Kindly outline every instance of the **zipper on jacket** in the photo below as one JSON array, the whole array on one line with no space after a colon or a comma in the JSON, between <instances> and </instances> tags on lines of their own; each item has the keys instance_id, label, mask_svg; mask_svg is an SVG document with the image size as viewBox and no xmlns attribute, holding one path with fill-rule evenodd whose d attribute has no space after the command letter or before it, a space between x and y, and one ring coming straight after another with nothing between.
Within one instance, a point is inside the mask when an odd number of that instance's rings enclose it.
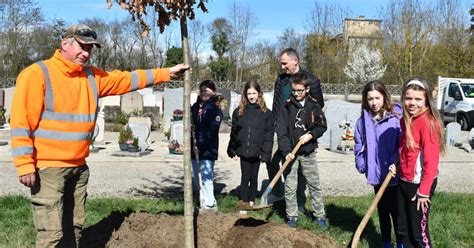
<instances>
[{"instance_id":1,"label":"zipper on jacket","mask_svg":"<svg viewBox=\"0 0 474 248\"><path fill-rule=\"evenodd\" d=\"M248 157L249 153L250 139L251 128L250 125L248 130L247 145L246 154Z\"/></svg>"}]
</instances>

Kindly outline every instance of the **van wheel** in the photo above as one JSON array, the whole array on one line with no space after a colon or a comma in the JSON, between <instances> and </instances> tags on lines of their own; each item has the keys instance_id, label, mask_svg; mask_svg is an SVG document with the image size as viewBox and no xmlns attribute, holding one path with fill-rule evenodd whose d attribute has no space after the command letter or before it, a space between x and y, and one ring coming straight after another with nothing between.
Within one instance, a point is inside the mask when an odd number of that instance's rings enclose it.
<instances>
[{"instance_id":1,"label":"van wheel","mask_svg":"<svg viewBox=\"0 0 474 248\"><path fill-rule=\"evenodd\" d=\"M458 114L456 118L456 122L460 124L461 128L461 130L468 130L468 122L466 116L463 114Z\"/></svg>"}]
</instances>

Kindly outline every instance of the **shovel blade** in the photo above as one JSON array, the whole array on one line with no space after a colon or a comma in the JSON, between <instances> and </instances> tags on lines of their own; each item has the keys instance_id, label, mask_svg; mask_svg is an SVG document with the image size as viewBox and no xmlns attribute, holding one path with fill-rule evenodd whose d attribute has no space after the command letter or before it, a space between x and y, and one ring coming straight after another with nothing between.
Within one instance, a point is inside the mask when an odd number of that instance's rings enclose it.
<instances>
[{"instance_id":1,"label":"shovel blade","mask_svg":"<svg viewBox=\"0 0 474 248\"><path fill-rule=\"evenodd\" d=\"M260 205L256 206L251 206L248 204L242 201L238 201L235 207L240 210L244 210L251 211L259 210L265 208L271 207L273 205L268 205L260 203Z\"/></svg>"}]
</instances>

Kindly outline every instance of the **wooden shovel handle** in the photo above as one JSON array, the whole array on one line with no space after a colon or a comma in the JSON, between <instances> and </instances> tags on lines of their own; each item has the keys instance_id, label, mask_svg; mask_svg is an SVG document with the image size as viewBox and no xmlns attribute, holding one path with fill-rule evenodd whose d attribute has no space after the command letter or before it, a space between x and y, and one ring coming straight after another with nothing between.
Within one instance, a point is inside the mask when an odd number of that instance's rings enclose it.
<instances>
[{"instance_id":1,"label":"wooden shovel handle","mask_svg":"<svg viewBox=\"0 0 474 248\"><path fill-rule=\"evenodd\" d=\"M286 168L290 163L291 161L290 159L286 159L284 163L279 170L270 183L267 188L273 188L273 187L279 179ZM299 141L293 149L291 153L294 156L296 156L296 154L299 149L303 143L303 140L299 140Z\"/></svg>"},{"instance_id":2,"label":"wooden shovel handle","mask_svg":"<svg viewBox=\"0 0 474 248\"><path fill-rule=\"evenodd\" d=\"M383 195L383 194L390 182L393 177L393 174L389 171L382 184L379 190L375 196L365 215L362 220L357 229L355 233L352 241L351 248L355 248L358 247L358 242L359 244L360 237L365 227L372 215L378 203Z\"/></svg>"}]
</instances>

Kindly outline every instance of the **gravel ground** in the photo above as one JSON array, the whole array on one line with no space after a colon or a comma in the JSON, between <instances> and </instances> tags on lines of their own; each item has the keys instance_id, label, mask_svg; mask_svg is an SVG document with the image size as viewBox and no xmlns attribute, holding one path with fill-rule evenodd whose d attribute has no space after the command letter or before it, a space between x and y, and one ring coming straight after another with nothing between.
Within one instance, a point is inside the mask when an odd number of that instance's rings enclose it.
<instances>
[{"instance_id":1,"label":"gravel ground","mask_svg":"<svg viewBox=\"0 0 474 248\"><path fill-rule=\"evenodd\" d=\"M182 195L183 175L182 156L168 154L167 147L167 142L161 134L152 133L151 139L153 152L140 158L128 157L115 157L110 155L113 151L118 151L117 138L117 133L106 133L106 139L110 143L100 146L101 150L97 153L91 154L87 160L91 170L88 192L90 196L143 197L175 198ZM324 195L339 196L361 196L372 192L372 187L367 185L364 175L358 174L354 166L354 158L352 154L346 155L327 151L325 147L321 147L318 152L319 166L323 191ZM452 192L474 193L474 153L468 153L462 149L453 147L448 149L447 155L441 158L437 191ZM229 135L224 133L221 137L220 157L215 166L216 180L216 190L222 193L227 193L235 190L240 183L240 168L239 163L229 159L225 153ZM29 190L18 182L15 169L12 164L10 145L0 147L0 169L3 173L0 177L0 195L17 194L29 195ZM259 190L262 182L267 178L266 168L262 164L259 175ZM463 146L467 146L467 132L463 132Z\"/></svg>"}]
</instances>

